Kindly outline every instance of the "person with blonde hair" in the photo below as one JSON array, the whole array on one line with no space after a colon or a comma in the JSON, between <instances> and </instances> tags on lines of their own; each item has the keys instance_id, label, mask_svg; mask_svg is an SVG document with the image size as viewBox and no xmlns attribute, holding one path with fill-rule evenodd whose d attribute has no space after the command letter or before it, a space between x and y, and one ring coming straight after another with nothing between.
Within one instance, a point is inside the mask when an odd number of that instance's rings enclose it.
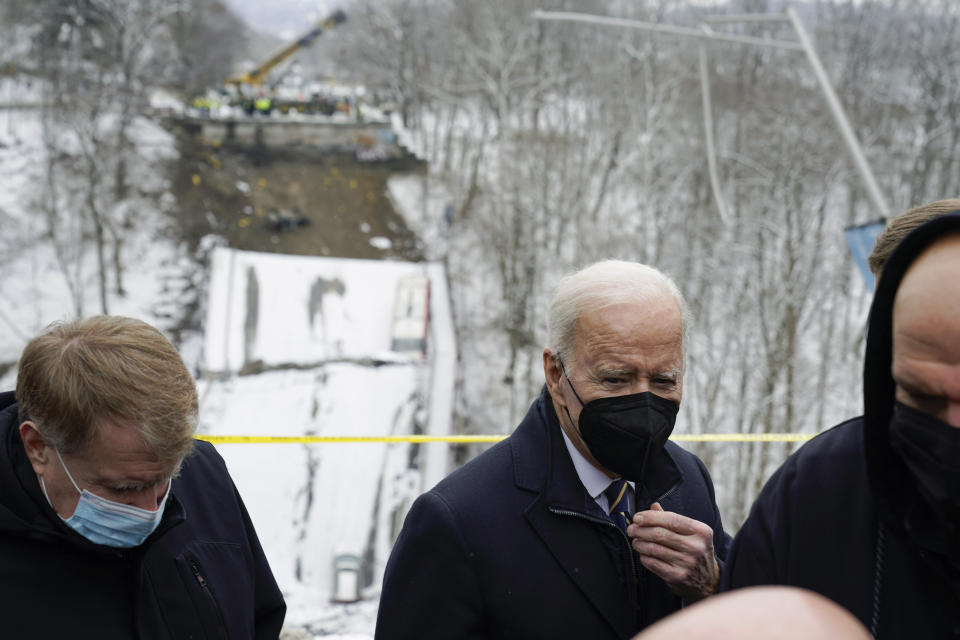
<instances>
[{"instance_id":1,"label":"person with blonde hair","mask_svg":"<svg viewBox=\"0 0 960 640\"><path fill-rule=\"evenodd\" d=\"M101 316L55 324L28 343L19 361L15 393L0 393L0 600L3 604L3 636L12 638L277 639L286 609L250 519L222 460L210 444L194 441L198 409L196 386L174 346L155 327L131 318Z\"/></svg>"},{"instance_id":2,"label":"person with blonde hair","mask_svg":"<svg viewBox=\"0 0 960 640\"><path fill-rule=\"evenodd\" d=\"M932 219L960 209L960 198L952 198L932 202L915 207L895 217L888 222L875 241L874 246L868 257L868 265L877 282L887 261L895 249L909 233L919 226Z\"/></svg>"}]
</instances>

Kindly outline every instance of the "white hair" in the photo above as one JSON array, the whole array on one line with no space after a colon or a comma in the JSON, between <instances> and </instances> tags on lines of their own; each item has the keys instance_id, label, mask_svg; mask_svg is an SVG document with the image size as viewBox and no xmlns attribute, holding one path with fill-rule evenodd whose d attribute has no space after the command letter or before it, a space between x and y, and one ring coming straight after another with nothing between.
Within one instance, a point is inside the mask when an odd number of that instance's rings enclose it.
<instances>
[{"instance_id":1,"label":"white hair","mask_svg":"<svg viewBox=\"0 0 960 640\"><path fill-rule=\"evenodd\" d=\"M680 312L684 346L689 316L685 301L674 281L664 273L650 266L634 262L615 260L607 260L595 263L562 278L558 283L549 306L548 329L549 348L567 365L573 350L577 322L584 311L594 311L625 302L661 303L666 293L676 301Z\"/></svg>"}]
</instances>

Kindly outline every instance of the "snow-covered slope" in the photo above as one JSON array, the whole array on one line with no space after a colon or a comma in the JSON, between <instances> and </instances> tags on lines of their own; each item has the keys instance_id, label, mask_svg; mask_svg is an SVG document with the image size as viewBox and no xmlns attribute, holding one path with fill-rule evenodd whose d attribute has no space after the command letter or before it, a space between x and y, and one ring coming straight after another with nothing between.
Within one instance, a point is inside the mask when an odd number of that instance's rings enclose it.
<instances>
[{"instance_id":1,"label":"snow-covered slope","mask_svg":"<svg viewBox=\"0 0 960 640\"><path fill-rule=\"evenodd\" d=\"M205 337L186 335L180 350L192 370L218 373L200 377L201 431L212 434L371 435L406 434L416 430L440 434L449 428L454 355L444 273L441 265L304 258L217 250L214 258ZM423 489L424 472L434 481L445 472L446 446L438 444L217 444L246 503L289 605L288 624L306 627L327 637L357 640L372 637L379 580L394 534L410 501ZM4 271L0 317L0 363L14 364L26 342L52 321L73 316L77 310L54 246L46 232L43 210L45 151L39 114L33 109L0 111L0 224L0 264ZM126 295L108 294L109 312L141 318L164 329L178 304L176 283L198 267L168 231L167 209L176 205L162 166L178 157L172 135L148 120L138 120L132 132L142 156L129 180L147 191L155 205L140 211L139 224L128 230L122 258L126 268ZM426 359L390 352L391 321L397 280L412 274L426 274L435 285L428 353ZM344 553L362 558L365 599L355 604L332 604L335 557ZM95 252L87 246L74 266L79 272L81 313L99 313ZM249 325L251 276L257 281L256 326ZM15 384L15 367L0 371L0 388L9 389ZM244 363L257 360L265 371L255 375L236 375ZM438 357L443 364L440 375L433 375Z\"/></svg>"}]
</instances>

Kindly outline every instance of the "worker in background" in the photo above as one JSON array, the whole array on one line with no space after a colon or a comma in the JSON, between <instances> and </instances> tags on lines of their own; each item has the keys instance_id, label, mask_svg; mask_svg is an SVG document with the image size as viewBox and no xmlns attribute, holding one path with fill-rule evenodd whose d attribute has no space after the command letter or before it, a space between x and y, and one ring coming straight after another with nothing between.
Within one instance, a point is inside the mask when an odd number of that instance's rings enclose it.
<instances>
[{"instance_id":1,"label":"worker in background","mask_svg":"<svg viewBox=\"0 0 960 640\"><path fill-rule=\"evenodd\" d=\"M272 100L267 96L263 95L254 100L254 108L257 113L265 116L270 114L272 110Z\"/></svg>"},{"instance_id":2,"label":"worker in background","mask_svg":"<svg viewBox=\"0 0 960 640\"><path fill-rule=\"evenodd\" d=\"M209 116L210 112L210 100L205 97L196 97L193 101L192 106L203 116Z\"/></svg>"}]
</instances>

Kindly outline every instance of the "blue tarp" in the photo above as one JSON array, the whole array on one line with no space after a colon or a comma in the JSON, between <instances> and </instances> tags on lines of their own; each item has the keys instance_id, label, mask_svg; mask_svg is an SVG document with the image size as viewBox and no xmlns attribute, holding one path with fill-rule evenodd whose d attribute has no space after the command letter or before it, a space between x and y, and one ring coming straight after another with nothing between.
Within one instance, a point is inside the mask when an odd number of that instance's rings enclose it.
<instances>
[{"instance_id":1,"label":"blue tarp","mask_svg":"<svg viewBox=\"0 0 960 640\"><path fill-rule=\"evenodd\" d=\"M874 277L869 267L867 259L875 243L876 239L887 223L883 218L869 223L845 228L844 233L849 250L864 279L865 284L871 292L874 288Z\"/></svg>"}]
</instances>

